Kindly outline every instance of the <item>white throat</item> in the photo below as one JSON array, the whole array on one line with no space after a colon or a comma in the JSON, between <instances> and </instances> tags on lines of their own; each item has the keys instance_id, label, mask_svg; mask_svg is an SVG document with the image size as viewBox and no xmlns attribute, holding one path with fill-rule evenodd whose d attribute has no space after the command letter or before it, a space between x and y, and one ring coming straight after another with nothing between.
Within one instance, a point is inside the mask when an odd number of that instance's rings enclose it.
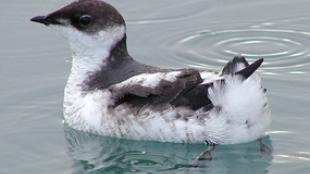
<instances>
[{"instance_id":1,"label":"white throat","mask_svg":"<svg viewBox=\"0 0 310 174\"><path fill-rule=\"evenodd\" d=\"M64 36L68 39L71 48L73 52L73 58L84 59L92 59L88 61L93 61L94 63L99 60L98 59L102 60L108 57L111 50L113 46L123 38L125 34L125 26L121 25L122 26L118 26L110 27L104 30L98 31L100 32L90 34L79 31L76 29L72 27L59 27Z\"/></svg>"},{"instance_id":2,"label":"white throat","mask_svg":"<svg viewBox=\"0 0 310 174\"><path fill-rule=\"evenodd\" d=\"M105 30L99 31L98 33L90 34L86 34L75 29L67 30L68 31L67 36L71 48L75 57L83 58L102 59L102 57L107 57L109 53L113 46L123 38L125 34L125 27L123 26L116 26L114 27L108 28Z\"/></svg>"},{"instance_id":3,"label":"white throat","mask_svg":"<svg viewBox=\"0 0 310 174\"><path fill-rule=\"evenodd\" d=\"M124 37L125 33L125 25L116 26L107 28L96 33L89 34L78 30L72 27L68 26L64 27L59 26L53 27L57 30L68 39L71 48L73 52L72 61L72 67L70 76L68 80L67 87L72 86L72 85L76 87L81 85L89 75L99 70L104 64L106 60L110 55L111 49Z\"/></svg>"}]
</instances>

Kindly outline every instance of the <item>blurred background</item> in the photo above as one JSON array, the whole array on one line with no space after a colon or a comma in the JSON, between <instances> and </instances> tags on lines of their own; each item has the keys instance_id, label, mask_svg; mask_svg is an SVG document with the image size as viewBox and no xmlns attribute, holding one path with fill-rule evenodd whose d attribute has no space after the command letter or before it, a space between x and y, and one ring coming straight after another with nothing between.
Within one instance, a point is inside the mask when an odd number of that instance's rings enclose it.
<instances>
[{"instance_id":1,"label":"blurred background","mask_svg":"<svg viewBox=\"0 0 310 174\"><path fill-rule=\"evenodd\" d=\"M255 142L236 146L221 146L215 151L213 160L203 162L200 167L194 168L189 164L204 149L205 145L192 145L119 140L90 135L72 130L62 124L62 109L63 91L70 68L70 50L65 40L46 27L29 22L30 18L37 15L44 15L69 3L69 0L29 0L25 1L15 0L0 0L0 110L0 174L22 173L27 174L43 173L47 174L88 173L210 173L257 173L288 174L292 173L305 174L310 173L310 141L309 137L310 117L310 74L310 0L190 0L133 0L129 1L107 0L122 13L127 23L128 48L133 57L142 62L163 67L193 67L203 69L220 70L227 61L237 54L241 54L251 61L262 57L266 59L260 71L263 77L263 83L267 89L272 107L272 124L263 141L274 150L272 154L262 154Z\"/></svg>"}]
</instances>

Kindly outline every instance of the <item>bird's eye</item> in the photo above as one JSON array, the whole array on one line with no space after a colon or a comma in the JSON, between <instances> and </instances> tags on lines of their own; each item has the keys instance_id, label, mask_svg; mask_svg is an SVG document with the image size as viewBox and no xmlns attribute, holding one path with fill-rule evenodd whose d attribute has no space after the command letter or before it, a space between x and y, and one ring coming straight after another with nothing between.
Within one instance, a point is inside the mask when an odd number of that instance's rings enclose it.
<instances>
[{"instance_id":1,"label":"bird's eye","mask_svg":"<svg viewBox=\"0 0 310 174\"><path fill-rule=\"evenodd\" d=\"M91 22L92 19L90 15L84 15L80 17L79 22L82 26L88 26Z\"/></svg>"}]
</instances>

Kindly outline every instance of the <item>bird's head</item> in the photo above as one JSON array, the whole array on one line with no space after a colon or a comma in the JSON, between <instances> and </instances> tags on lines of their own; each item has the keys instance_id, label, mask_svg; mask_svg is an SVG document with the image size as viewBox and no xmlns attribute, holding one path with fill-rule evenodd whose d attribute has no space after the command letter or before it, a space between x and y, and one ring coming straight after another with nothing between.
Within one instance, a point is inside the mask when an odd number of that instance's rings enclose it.
<instances>
[{"instance_id":1,"label":"bird's head","mask_svg":"<svg viewBox=\"0 0 310 174\"><path fill-rule=\"evenodd\" d=\"M126 36L125 31L125 21L119 12L112 6L100 0L77 0L72 3L47 15L34 17L30 21L41 23L47 26L55 29L68 39L70 45L75 55L81 57L86 57L107 56L116 44L125 39Z\"/></svg>"}]
</instances>

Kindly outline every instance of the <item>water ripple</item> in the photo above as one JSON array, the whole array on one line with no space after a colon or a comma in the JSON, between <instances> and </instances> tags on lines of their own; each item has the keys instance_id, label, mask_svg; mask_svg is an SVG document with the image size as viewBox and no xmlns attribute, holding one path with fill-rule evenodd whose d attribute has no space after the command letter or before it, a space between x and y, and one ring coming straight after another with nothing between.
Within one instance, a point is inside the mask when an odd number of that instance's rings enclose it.
<instances>
[{"instance_id":1,"label":"water ripple","mask_svg":"<svg viewBox=\"0 0 310 174\"><path fill-rule=\"evenodd\" d=\"M310 38L310 32L284 29L256 29L250 28L248 29L238 29L214 31L200 31L184 35L174 40L175 44L174 50L181 61L188 62L190 57L191 65L195 67L204 67L208 64L208 68L218 68L225 62L226 62L234 56L241 54L246 57L251 61L261 57L265 58L265 63L263 69L267 74L273 72L267 72L273 70L285 70L294 73L302 74L303 73L302 69L308 68L310 64L308 60L310 53L308 46Z\"/></svg>"},{"instance_id":2,"label":"water ripple","mask_svg":"<svg viewBox=\"0 0 310 174\"><path fill-rule=\"evenodd\" d=\"M291 155L285 154L277 154L279 155L274 155L275 159L275 161L273 162L279 163L283 163L296 162L296 160L306 161L310 161L310 158L307 156L303 156L303 154L289 154Z\"/></svg>"}]
</instances>

